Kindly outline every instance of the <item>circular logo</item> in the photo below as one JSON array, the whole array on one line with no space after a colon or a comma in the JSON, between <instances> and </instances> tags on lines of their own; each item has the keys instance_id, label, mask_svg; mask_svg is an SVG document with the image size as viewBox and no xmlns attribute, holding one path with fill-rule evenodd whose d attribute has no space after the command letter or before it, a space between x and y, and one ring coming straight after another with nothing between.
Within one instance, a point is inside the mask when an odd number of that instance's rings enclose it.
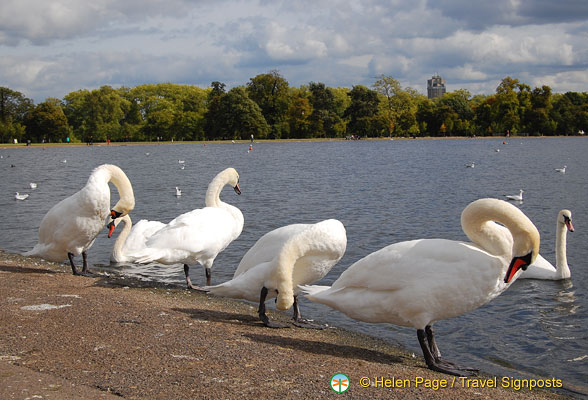
<instances>
[{"instance_id":1,"label":"circular logo","mask_svg":"<svg viewBox=\"0 0 588 400\"><path fill-rule=\"evenodd\" d=\"M342 393L348 390L350 385L350 380L348 376L342 373L338 373L334 375L333 376L330 381L330 385L333 391L337 393Z\"/></svg>"}]
</instances>

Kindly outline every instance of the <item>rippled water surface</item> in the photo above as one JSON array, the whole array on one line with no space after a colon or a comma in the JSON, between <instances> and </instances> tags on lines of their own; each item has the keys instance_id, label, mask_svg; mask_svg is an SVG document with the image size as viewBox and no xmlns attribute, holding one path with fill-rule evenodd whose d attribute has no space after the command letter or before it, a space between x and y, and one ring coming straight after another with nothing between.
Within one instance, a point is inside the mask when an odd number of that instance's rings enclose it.
<instances>
[{"instance_id":1,"label":"rippled water surface","mask_svg":"<svg viewBox=\"0 0 588 400\"><path fill-rule=\"evenodd\" d=\"M267 231L287 224L316 222L328 218L340 219L347 229L348 243L346 255L320 284L330 284L352 263L372 252L394 242L419 238L467 239L460 228L460 213L469 202L482 197L503 198L524 188L525 201L517 205L533 220L542 235L541 254L555 264L555 218L562 207L572 210L576 231L568 235L568 261L572 270L572 279L564 281L519 280L494 301L468 314L434 324L439 345L446 358L502 375L551 377L562 378L567 385L585 386L588 381L587 300L588 270L585 260L588 256L588 138L510 139L505 145L502 139L412 140L335 142L259 143L249 152L249 144L186 144L139 146L98 146L47 148L0 148L1 215L0 248L22 253L35 245L41 219L51 206L80 189L85 183L92 169L103 163L115 163L125 171L133 183L136 199L132 220L148 219L168 222L179 214L202 207L208 182L222 169L231 166L239 170L242 195L237 197L230 188L223 191L222 199L240 208L246 218L242 235L217 257L213 270L213 283L230 279L243 254ZM362 331L402 345L421 357L415 330L396 326L359 323L328 307L302 300L302 315L334 325ZM127 265L122 268L124 274L144 279L184 284L182 266L172 267ZM90 264L107 266L114 239L107 239L105 229L89 252ZM191 269L192 280L197 284L205 281L201 266ZM14 195L17 191L31 194L26 201L16 201ZM565 176L554 170L567 164ZM175 197L175 186L182 188L182 197ZM37 189L30 189L29 182L39 183ZM185 168L181 170L178 160L185 160ZM119 197L113 189L112 204ZM465 168L473 161L476 168Z\"/></svg>"}]
</instances>

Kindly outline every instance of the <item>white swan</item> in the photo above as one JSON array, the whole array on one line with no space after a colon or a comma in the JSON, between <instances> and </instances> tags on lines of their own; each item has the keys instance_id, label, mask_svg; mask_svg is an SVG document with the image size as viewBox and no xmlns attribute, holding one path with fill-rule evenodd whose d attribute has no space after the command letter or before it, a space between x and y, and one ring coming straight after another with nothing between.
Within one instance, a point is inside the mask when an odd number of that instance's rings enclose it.
<instances>
[{"instance_id":1,"label":"white swan","mask_svg":"<svg viewBox=\"0 0 588 400\"><path fill-rule=\"evenodd\" d=\"M266 327L279 328L286 326L270 322L265 312L265 300L276 297L281 309L288 309L293 306L295 325L303 327L318 327L301 322L297 296L299 292L298 285L312 284L323 278L342 257L346 249L347 241L345 228L339 220L330 219L314 224L292 224L271 231L262 236L245 254L231 280L212 287L208 286L204 289L216 295L259 302L258 315Z\"/></svg>"},{"instance_id":2,"label":"white swan","mask_svg":"<svg viewBox=\"0 0 588 400\"><path fill-rule=\"evenodd\" d=\"M495 199L480 199L469 204L461 214L462 229L473 243L440 239L421 239L392 244L367 256L350 266L330 287L308 286L302 288L309 299L329 306L340 311L357 320L374 323L389 323L416 328L419 342L428 368L438 371L458 375L466 373L453 364L443 360L436 345L431 325L436 321L457 316L482 306L506 290L519 274L519 270L534 261L539 251L539 232L529 219L515 206L504 201Z\"/></svg>"},{"instance_id":3,"label":"white swan","mask_svg":"<svg viewBox=\"0 0 588 400\"><path fill-rule=\"evenodd\" d=\"M78 274L72 257L82 254L83 260L82 274L89 274L87 263L87 251L93 244L97 236L104 226L105 220L110 214L113 219L126 215L134 208L135 202L132 186L128 178L120 168L114 165L104 164L93 170L86 184L82 189L71 196L59 202L50 209L41 222L39 232L39 241L32 250L23 255L30 256L39 256L45 259L58 262L68 258L71 264L73 275ZM110 209L110 191L109 182L113 183L118 189L120 199L115 206Z\"/></svg>"},{"instance_id":4,"label":"white swan","mask_svg":"<svg viewBox=\"0 0 588 400\"><path fill-rule=\"evenodd\" d=\"M16 192L15 197L16 200L26 200L29 196L29 194L21 194L18 192Z\"/></svg>"},{"instance_id":5,"label":"white swan","mask_svg":"<svg viewBox=\"0 0 588 400\"><path fill-rule=\"evenodd\" d=\"M188 288L199 289L192 285L189 275L189 264L199 263L204 266L208 286L211 282L211 270L215 257L242 233L244 221L242 213L238 208L221 201L219 195L225 185L231 185L237 194L241 193L238 183L240 177L234 168L227 168L216 176L208 186L205 201L207 207L182 214L151 236L146 243L147 249L128 255L135 257L137 262L142 263L156 262L167 265L183 263Z\"/></svg>"},{"instance_id":6,"label":"white swan","mask_svg":"<svg viewBox=\"0 0 588 400\"><path fill-rule=\"evenodd\" d=\"M520 191L519 195L505 195L505 197L509 200L518 201L522 202L523 200L523 196L524 190L520 189Z\"/></svg>"},{"instance_id":7,"label":"white swan","mask_svg":"<svg viewBox=\"0 0 588 400\"><path fill-rule=\"evenodd\" d=\"M141 219L137 224L133 225L129 215L125 215L124 217L109 221L108 226L109 230L108 237L111 237L115 228L120 222L124 222L124 227L118 236L113 247L110 258L111 263L135 262L135 258L129 255L146 248L146 243L147 239L160 229L166 226L163 222Z\"/></svg>"},{"instance_id":8,"label":"white swan","mask_svg":"<svg viewBox=\"0 0 588 400\"><path fill-rule=\"evenodd\" d=\"M567 231L573 232L574 230L571 211L563 209L558 213L556 225L556 268L548 261L539 255L533 264L528 267L528 269L519 276L519 279L530 279L559 280L571 278L571 273L567 261L566 249Z\"/></svg>"}]
</instances>

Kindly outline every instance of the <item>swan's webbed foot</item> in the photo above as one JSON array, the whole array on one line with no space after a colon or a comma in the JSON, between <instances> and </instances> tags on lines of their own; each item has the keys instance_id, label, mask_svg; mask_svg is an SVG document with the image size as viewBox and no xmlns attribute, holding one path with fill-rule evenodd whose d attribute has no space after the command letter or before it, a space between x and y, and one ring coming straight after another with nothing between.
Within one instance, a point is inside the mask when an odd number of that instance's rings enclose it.
<instances>
[{"instance_id":1,"label":"swan's webbed foot","mask_svg":"<svg viewBox=\"0 0 588 400\"><path fill-rule=\"evenodd\" d=\"M439 351L436 345L433 332L430 326L426 326L425 330L421 329L417 329L417 335L423 354L426 363L428 368L435 371L452 375L463 377L473 376L477 375L478 370L477 369L461 367L449 361L442 359Z\"/></svg>"},{"instance_id":2,"label":"swan's webbed foot","mask_svg":"<svg viewBox=\"0 0 588 400\"><path fill-rule=\"evenodd\" d=\"M268 289L266 287L262 287L260 295L260 301L258 311L258 315L260 319L266 327L278 329L281 328L289 328L289 326L272 322L271 322L266 314L265 301L268 293Z\"/></svg>"}]
</instances>

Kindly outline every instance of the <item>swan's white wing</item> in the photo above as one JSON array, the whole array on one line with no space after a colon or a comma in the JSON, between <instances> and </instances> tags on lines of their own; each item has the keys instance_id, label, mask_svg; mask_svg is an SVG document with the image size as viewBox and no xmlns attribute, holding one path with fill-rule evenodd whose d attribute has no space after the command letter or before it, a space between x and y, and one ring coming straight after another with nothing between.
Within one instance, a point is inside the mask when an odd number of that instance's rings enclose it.
<instances>
[{"instance_id":1,"label":"swan's white wing","mask_svg":"<svg viewBox=\"0 0 588 400\"><path fill-rule=\"evenodd\" d=\"M77 255L91 247L96 237L104 226L104 221L108 215L110 204L110 193L108 185L104 185L107 190L99 185L87 186L78 192L54 205L47 213L41 222L39 233L39 242L27 255L37 255L52 261L61 261L67 258L68 251Z\"/></svg>"},{"instance_id":2,"label":"swan's white wing","mask_svg":"<svg viewBox=\"0 0 588 400\"><path fill-rule=\"evenodd\" d=\"M215 295L258 302L260 298L260 294L262 287L266 286L266 279L271 275L271 271L275 268L274 261L261 263L237 276L231 280L215 286L206 286L204 289ZM268 299L276 297L276 291L270 289L266 298Z\"/></svg>"},{"instance_id":3,"label":"swan's white wing","mask_svg":"<svg viewBox=\"0 0 588 400\"><path fill-rule=\"evenodd\" d=\"M310 224L293 224L275 229L263 235L246 253L241 260L234 274L234 278L242 274L248 270L262 263L271 261L279 252L282 247L290 238L308 228Z\"/></svg>"},{"instance_id":4,"label":"swan's white wing","mask_svg":"<svg viewBox=\"0 0 588 400\"><path fill-rule=\"evenodd\" d=\"M151 221L143 219L133 226L133 227L123 246L123 254L129 254L144 249L146 246L146 241L156 232L166 226L164 223L157 221Z\"/></svg>"},{"instance_id":5,"label":"swan's white wing","mask_svg":"<svg viewBox=\"0 0 588 400\"><path fill-rule=\"evenodd\" d=\"M192 264L196 262L211 263L220 251L227 247L241 232L241 226L230 213L223 209L214 207L207 207L202 209L195 210L181 215L153 234L146 242L147 248L145 252L137 252L137 258L139 262L157 261L167 264L181 263Z\"/></svg>"},{"instance_id":6,"label":"swan's white wing","mask_svg":"<svg viewBox=\"0 0 588 400\"><path fill-rule=\"evenodd\" d=\"M422 327L437 320L452 317L474 309L487 302L500 293L507 286L498 280L503 261L473 245L468 243L439 239L424 239L393 244L373 253L358 261L350 267L336 280L331 288L308 295L310 299L330 306L343 312L355 319L370 322L390 322L400 325Z\"/></svg>"}]
</instances>

